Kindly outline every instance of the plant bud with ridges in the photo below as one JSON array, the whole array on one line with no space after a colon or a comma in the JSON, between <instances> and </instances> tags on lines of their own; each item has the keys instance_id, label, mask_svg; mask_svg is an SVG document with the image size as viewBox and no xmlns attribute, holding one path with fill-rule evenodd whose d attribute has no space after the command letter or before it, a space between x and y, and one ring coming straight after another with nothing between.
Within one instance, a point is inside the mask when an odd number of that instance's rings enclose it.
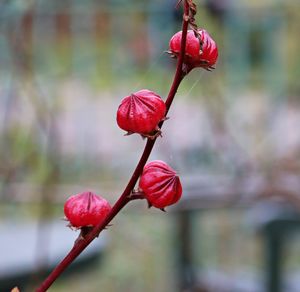
<instances>
[{"instance_id":1,"label":"plant bud with ridges","mask_svg":"<svg viewBox=\"0 0 300 292\"><path fill-rule=\"evenodd\" d=\"M126 97L122 100L117 112L117 122L120 128L128 132L127 134L138 133L146 137L156 137L158 132L160 135L160 130L158 126L159 122L165 119L166 107L164 102L159 95L147 89L143 89Z\"/></svg>"},{"instance_id":2,"label":"plant bud with ridges","mask_svg":"<svg viewBox=\"0 0 300 292\"><path fill-rule=\"evenodd\" d=\"M139 183L139 187L144 193L145 197L148 201L150 205L159 208L163 209L167 206L174 204L181 198L182 192L182 188L180 180L175 171L169 166L164 162L159 160L155 160L147 164L144 168Z\"/></svg>"},{"instance_id":3,"label":"plant bud with ridges","mask_svg":"<svg viewBox=\"0 0 300 292\"><path fill-rule=\"evenodd\" d=\"M91 192L83 192L69 197L64 206L64 212L66 217L69 221L71 226L76 228L87 227L93 227L99 224L107 215L110 212L111 208L110 204L103 198Z\"/></svg>"},{"instance_id":4,"label":"plant bud with ridges","mask_svg":"<svg viewBox=\"0 0 300 292\"><path fill-rule=\"evenodd\" d=\"M198 37L196 37L193 30L188 30L187 34L185 55L184 62L188 69L188 71L196 67L201 67L208 70L213 69L213 67L216 63L218 58L218 49L217 45L206 30L202 29L197 29ZM181 43L182 31L178 31L171 39L169 45L169 52L173 57L178 57L181 47Z\"/></svg>"}]
</instances>

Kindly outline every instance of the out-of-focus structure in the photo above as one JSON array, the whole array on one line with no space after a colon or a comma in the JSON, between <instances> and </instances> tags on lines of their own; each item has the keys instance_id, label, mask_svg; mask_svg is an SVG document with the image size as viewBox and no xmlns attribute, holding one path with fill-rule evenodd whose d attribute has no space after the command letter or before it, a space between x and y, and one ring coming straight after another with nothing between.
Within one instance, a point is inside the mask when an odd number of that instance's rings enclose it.
<instances>
[{"instance_id":1,"label":"out-of-focus structure","mask_svg":"<svg viewBox=\"0 0 300 292\"><path fill-rule=\"evenodd\" d=\"M164 125L164 136L159 142L153 156L170 162L182 174L185 191L183 200L176 210L182 245L179 256L180 284L169 285L188 292L197 287L203 291L295 291L300 279L298 249L294 247L285 264L282 259L286 248L300 241L297 233L284 233L290 227L298 231L300 200L300 127L299 48L299 3L295 1L227 1L207 0L198 2L197 22L209 30L219 44L220 57L217 68L212 74L196 70L184 81L170 115L170 121ZM38 220L37 247L48 240L44 227L50 219L61 216L61 204L68 195L90 188L109 195L111 203L122 188L135 164L143 143L139 137L124 138L115 121L116 107L125 95L142 87L155 90L163 96L167 94L175 63L165 54L170 36L180 27L181 14L174 9L175 1L57 1L13 1L0 2L0 154L2 158L0 168L0 222L5 226L9 222ZM46 251L33 256L41 266L48 255ZM0 251L0 258L11 247L7 246ZM251 232L263 229L263 237ZM139 291L148 289L142 286Z\"/></svg>"}]
</instances>

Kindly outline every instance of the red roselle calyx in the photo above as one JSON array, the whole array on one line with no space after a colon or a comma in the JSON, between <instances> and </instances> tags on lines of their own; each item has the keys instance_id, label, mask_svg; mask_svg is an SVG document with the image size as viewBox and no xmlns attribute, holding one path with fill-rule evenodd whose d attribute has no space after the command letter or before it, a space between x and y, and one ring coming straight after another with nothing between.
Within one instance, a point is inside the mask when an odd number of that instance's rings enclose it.
<instances>
[{"instance_id":1,"label":"red roselle calyx","mask_svg":"<svg viewBox=\"0 0 300 292\"><path fill-rule=\"evenodd\" d=\"M174 204L179 200L182 194L182 188L180 180L175 171L169 166L164 162L159 160L155 160L147 164L144 168L139 183L139 187L144 193L146 198L151 206L163 209L167 206Z\"/></svg>"},{"instance_id":2,"label":"red roselle calyx","mask_svg":"<svg viewBox=\"0 0 300 292\"><path fill-rule=\"evenodd\" d=\"M187 68L187 72L196 67L201 67L208 70L213 69L217 61L218 55L218 49L217 45L206 30L202 29L197 30L198 37L195 36L195 32L192 30L187 30L186 48L185 53L184 62ZM169 45L169 53L174 57L178 57L180 52L182 31L178 31L171 39Z\"/></svg>"},{"instance_id":3,"label":"red roselle calyx","mask_svg":"<svg viewBox=\"0 0 300 292\"><path fill-rule=\"evenodd\" d=\"M69 221L71 226L76 228L87 227L93 227L100 223L107 215L110 212L111 208L110 204L103 198L91 192L83 192L69 197L64 206L64 212L66 217Z\"/></svg>"},{"instance_id":4,"label":"red roselle calyx","mask_svg":"<svg viewBox=\"0 0 300 292\"><path fill-rule=\"evenodd\" d=\"M117 122L120 128L128 132L128 134L138 133L146 137L155 137L161 133L158 126L159 122L165 119L166 107L164 102L159 95L147 89L143 89L126 97L122 100L117 112Z\"/></svg>"}]
</instances>

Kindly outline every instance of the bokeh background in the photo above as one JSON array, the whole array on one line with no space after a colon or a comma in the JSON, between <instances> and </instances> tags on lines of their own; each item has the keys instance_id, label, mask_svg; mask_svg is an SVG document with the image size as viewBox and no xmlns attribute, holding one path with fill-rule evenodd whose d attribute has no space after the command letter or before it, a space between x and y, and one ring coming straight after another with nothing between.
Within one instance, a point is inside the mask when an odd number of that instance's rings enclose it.
<instances>
[{"instance_id":1,"label":"bokeh background","mask_svg":"<svg viewBox=\"0 0 300 292\"><path fill-rule=\"evenodd\" d=\"M215 292L300 291L300 85L299 81L300 71L300 2L296 0L267 0L253 1L197 0L198 12L196 19L199 26L207 29L219 45L219 59L216 70L208 72L201 69L192 71L182 84L163 130L163 138L159 138L150 159L163 159L179 172L184 190L182 201L166 213L148 208L146 202L134 202L123 210L92 247L69 272L55 283L49 291L137 291L211 291ZM63 216L63 203L69 196L89 189L105 197L113 204L126 184L138 160L145 143L138 135L124 137L115 120L117 108L122 98L142 88L153 90L165 98L173 78L176 62L165 53L170 37L181 28L181 10L175 10L176 0L139 1L131 0L98 1L56 0L1 0L0 6L0 291L8 291L16 285L29 292L40 282L44 272L54 266L71 247L78 233L67 228Z\"/></svg>"}]
</instances>

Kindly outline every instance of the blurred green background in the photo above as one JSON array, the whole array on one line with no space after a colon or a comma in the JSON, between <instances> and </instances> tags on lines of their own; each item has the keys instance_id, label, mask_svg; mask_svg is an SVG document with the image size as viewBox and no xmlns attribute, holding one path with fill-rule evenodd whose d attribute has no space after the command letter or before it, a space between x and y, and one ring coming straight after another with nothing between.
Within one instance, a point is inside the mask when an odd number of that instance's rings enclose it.
<instances>
[{"instance_id":1,"label":"blurred green background","mask_svg":"<svg viewBox=\"0 0 300 292\"><path fill-rule=\"evenodd\" d=\"M300 1L237 1L197 0L198 12L196 16L198 26L207 29L219 46L219 58L216 71L208 72L201 69L193 70L181 85L163 131L163 138L159 138L151 158L165 160L180 173L184 190L183 203L165 213L155 210L148 210L145 202L135 202L123 210L104 234L104 246L99 247L100 259L88 269L79 268L67 277L63 277L54 284L51 291L246 291L300 291L300 238L297 232L286 238L281 256L279 273L272 271L272 260L278 253L269 258L268 251L273 250L274 242L269 246L265 226L274 219L293 218L297 224L300 201L300 59L299 55ZM1 0L0 5L0 217L1 236L0 263L6 256L8 265L11 254L20 254L20 264L30 272L36 266L40 271L49 263L47 245L40 247L48 240L45 222L63 225L63 203L68 196L87 190L93 190L113 204L124 188L138 160L145 143L138 135L124 137L115 120L117 108L122 98L142 88L153 90L165 99L173 78L176 62L167 56L169 38L181 28L181 10L175 10L176 0L153 1L117 0L110 1L44 0ZM36 226L35 237L28 236L14 247L7 244L6 229L18 233L24 223ZM28 281L15 282L25 291L31 291L40 280L35 270L34 275L25 277ZM279 290L267 282L273 273L285 283ZM22 253L33 246L31 267L22 261ZM5 279L8 268L5 263L0 269L0 280ZM65 237L76 236L75 232L64 228ZM185 230L191 227L191 236L180 233L180 226ZM187 224L181 217L182 211L190 216ZM190 255L186 261L182 246L188 249ZM239 193L227 203L228 193ZM204 197L216 188L216 196ZM279 227L279 234L283 234L286 225Z\"/></svg>"}]
</instances>

